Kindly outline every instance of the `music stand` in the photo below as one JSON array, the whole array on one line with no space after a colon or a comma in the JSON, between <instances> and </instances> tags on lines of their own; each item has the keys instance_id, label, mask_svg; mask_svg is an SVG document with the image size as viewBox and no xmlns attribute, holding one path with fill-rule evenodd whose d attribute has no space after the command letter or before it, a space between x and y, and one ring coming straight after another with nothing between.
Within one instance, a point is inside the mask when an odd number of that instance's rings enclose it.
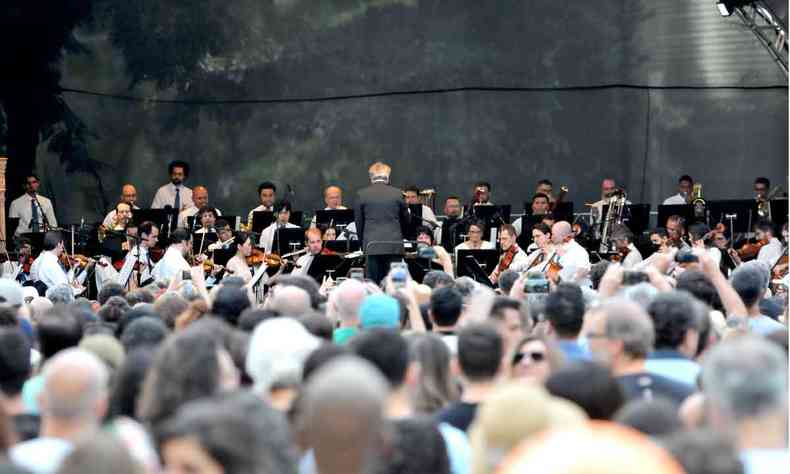
<instances>
[{"instance_id":1,"label":"music stand","mask_svg":"<svg viewBox=\"0 0 790 474\"><path fill-rule=\"evenodd\" d=\"M353 222L355 218L354 209L329 209L325 210L315 210L316 224L319 227L324 226L328 227L331 222L333 227L342 226L346 226Z\"/></svg>"},{"instance_id":2,"label":"music stand","mask_svg":"<svg viewBox=\"0 0 790 474\"><path fill-rule=\"evenodd\" d=\"M748 200L728 200L706 201L706 207L711 223L716 223L723 222L731 234L738 233L747 233L752 231L752 228L757 221L757 202L752 199ZM735 216L732 220L727 216Z\"/></svg>"},{"instance_id":3,"label":"music stand","mask_svg":"<svg viewBox=\"0 0 790 474\"><path fill-rule=\"evenodd\" d=\"M177 229L178 211L175 209L138 209L133 211L132 220L137 226L146 221L151 221L159 228L159 244L166 248L170 241L170 234Z\"/></svg>"},{"instance_id":4,"label":"music stand","mask_svg":"<svg viewBox=\"0 0 790 474\"><path fill-rule=\"evenodd\" d=\"M236 253L236 248L230 248L226 249L218 249L213 251L213 255L212 259L215 265L225 266L228 262Z\"/></svg>"},{"instance_id":5,"label":"music stand","mask_svg":"<svg viewBox=\"0 0 790 474\"><path fill-rule=\"evenodd\" d=\"M275 231L272 246L272 252L276 252L280 255L284 255L300 249L304 246L305 235L304 234L304 230L300 228L280 228Z\"/></svg>"},{"instance_id":6,"label":"music stand","mask_svg":"<svg viewBox=\"0 0 790 474\"><path fill-rule=\"evenodd\" d=\"M563 201L555 204L553 209L551 212L554 217L556 221L565 221L573 224L574 216L574 206L572 201ZM529 208L531 211L531 203Z\"/></svg>"},{"instance_id":7,"label":"music stand","mask_svg":"<svg viewBox=\"0 0 790 474\"><path fill-rule=\"evenodd\" d=\"M6 239L6 248L9 249L12 247L9 244L13 239L16 235L16 231L19 225L20 219L19 217L6 217L6 236L2 236Z\"/></svg>"},{"instance_id":8,"label":"music stand","mask_svg":"<svg viewBox=\"0 0 790 474\"><path fill-rule=\"evenodd\" d=\"M650 204L626 204L623 214L623 223L630 229L634 236L639 236L649 229L650 211ZM608 213L609 207L608 203L602 207L602 217L598 231L602 232L605 218Z\"/></svg>"},{"instance_id":9,"label":"music stand","mask_svg":"<svg viewBox=\"0 0 790 474\"><path fill-rule=\"evenodd\" d=\"M694 217L693 206L689 204L677 205L662 205L664 204L658 206L658 218L657 225L660 227L666 227L667 219L671 216L678 215L684 218L687 226L694 222Z\"/></svg>"},{"instance_id":10,"label":"music stand","mask_svg":"<svg viewBox=\"0 0 790 474\"><path fill-rule=\"evenodd\" d=\"M217 216L217 221L221 219L227 221L231 229L236 230L239 219L239 216L227 215L223 215L221 216ZM197 228L195 225L196 215L186 217L187 222L187 226L186 228L191 230Z\"/></svg>"},{"instance_id":11,"label":"music stand","mask_svg":"<svg viewBox=\"0 0 790 474\"><path fill-rule=\"evenodd\" d=\"M482 273L483 280L490 282L487 277L497 266L500 252L495 249L467 249L465 250L458 250L457 255L457 276L468 276L478 281L485 282L477 279ZM474 268L470 269L467 261L470 256L476 264L477 268L480 272L477 272Z\"/></svg>"},{"instance_id":12,"label":"music stand","mask_svg":"<svg viewBox=\"0 0 790 474\"><path fill-rule=\"evenodd\" d=\"M343 265L345 259L338 255L324 255L320 254L314 256L307 273L311 277L320 285L323 281L324 276L330 271L334 272ZM334 276L335 280L338 276Z\"/></svg>"},{"instance_id":13,"label":"music stand","mask_svg":"<svg viewBox=\"0 0 790 474\"><path fill-rule=\"evenodd\" d=\"M361 244L359 240L329 240L324 242L324 247L335 252L340 253L347 253L359 251L361 248Z\"/></svg>"},{"instance_id":14,"label":"music stand","mask_svg":"<svg viewBox=\"0 0 790 474\"><path fill-rule=\"evenodd\" d=\"M271 211L254 211L253 213L252 226L251 231L259 234L265 229L271 225L274 221L274 213Z\"/></svg>"},{"instance_id":15,"label":"music stand","mask_svg":"<svg viewBox=\"0 0 790 474\"><path fill-rule=\"evenodd\" d=\"M529 213L531 214L526 214L521 217L522 227L520 235L517 238L517 243L521 249L526 250L533 241L532 234L532 230L534 226L542 221L545 215L536 215Z\"/></svg>"},{"instance_id":16,"label":"music stand","mask_svg":"<svg viewBox=\"0 0 790 474\"><path fill-rule=\"evenodd\" d=\"M466 251L459 251L458 269L457 276L468 276L477 282L493 288L494 284L490 280L487 273L481 266L478 259L477 261L473 255L467 254L461 257L460 252L468 252ZM476 249L469 252L477 251Z\"/></svg>"},{"instance_id":17,"label":"music stand","mask_svg":"<svg viewBox=\"0 0 790 474\"><path fill-rule=\"evenodd\" d=\"M775 199L770 201L771 215L773 221L777 227L778 232L784 224L788 222L788 199Z\"/></svg>"},{"instance_id":18,"label":"music stand","mask_svg":"<svg viewBox=\"0 0 790 474\"><path fill-rule=\"evenodd\" d=\"M207 232L203 233L193 232L192 235L192 245L193 255L198 255L204 252L207 252L208 247L210 244L218 241L218 236L216 232ZM201 247L201 242L202 244L202 250Z\"/></svg>"},{"instance_id":19,"label":"music stand","mask_svg":"<svg viewBox=\"0 0 790 474\"><path fill-rule=\"evenodd\" d=\"M423 209L422 204L409 204L408 206L410 218L406 224L406 227L404 237L405 240L416 240L418 228L423 225L422 214Z\"/></svg>"}]
</instances>

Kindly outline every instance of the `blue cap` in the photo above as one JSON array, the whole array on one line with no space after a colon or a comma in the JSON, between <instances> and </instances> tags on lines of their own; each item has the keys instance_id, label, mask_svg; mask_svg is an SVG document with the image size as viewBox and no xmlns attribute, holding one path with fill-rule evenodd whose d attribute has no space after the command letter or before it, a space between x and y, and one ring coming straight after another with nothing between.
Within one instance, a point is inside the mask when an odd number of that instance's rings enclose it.
<instances>
[{"instance_id":1,"label":"blue cap","mask_svg":"<svg viewBox=\"0 0 790 474\"><path fill-rule=\"evenodd\" d=\"M397 300L389 296L382 294L375 294L366 297L363 301L359 309L360 326L364 329L377 327L390 328L399 328L400 324L400 308Z\"/></svg>"}]
</instances>

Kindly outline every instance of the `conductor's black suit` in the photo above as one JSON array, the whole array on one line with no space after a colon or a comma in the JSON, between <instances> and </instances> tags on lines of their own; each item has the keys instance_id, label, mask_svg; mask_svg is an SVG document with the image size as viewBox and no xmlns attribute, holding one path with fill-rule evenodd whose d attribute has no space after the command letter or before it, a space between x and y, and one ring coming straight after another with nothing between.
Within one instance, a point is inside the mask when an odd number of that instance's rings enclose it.
<instances>
[{"instance_id":1,"label":"conductor's black suit","mask_svg":"<svg viewBox=\"0 0 790 474\"><path fill-rule=\"evenodd\" d=\"M355 203L355 218L358 237L367 256L367 277L378 283L385 277L389 270L390 262L401 257L403 251L402 243L404 230L408 220L407 208L404 202L401 190L382 182L376 182L358 192Z\"/></svg>"}]
</instances>

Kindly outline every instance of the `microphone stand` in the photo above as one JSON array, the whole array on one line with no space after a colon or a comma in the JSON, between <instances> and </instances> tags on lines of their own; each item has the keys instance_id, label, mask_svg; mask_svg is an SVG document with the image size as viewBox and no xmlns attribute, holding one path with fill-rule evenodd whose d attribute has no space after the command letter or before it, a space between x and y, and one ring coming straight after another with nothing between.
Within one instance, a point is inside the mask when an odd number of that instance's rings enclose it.
<instances>
[{"instance_id":1,"label":"microphone stand","mask_svg":"<svg viewBox=\"0 0 790 474\"><path fill-rule=\"evenodd\" d=\"M50 227L50 222L49 224L48 218L42 207L38 198L38 194L36 192L33 197L41 215L41 217L44 229L44 232L48 231Z\"/></svg>"}]
</instances>

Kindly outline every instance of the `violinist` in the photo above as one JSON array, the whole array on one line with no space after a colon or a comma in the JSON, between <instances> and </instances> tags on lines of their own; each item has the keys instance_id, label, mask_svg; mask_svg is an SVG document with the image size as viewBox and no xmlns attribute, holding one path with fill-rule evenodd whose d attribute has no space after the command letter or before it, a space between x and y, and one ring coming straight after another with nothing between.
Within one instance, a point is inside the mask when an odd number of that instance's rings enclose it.
<instances>
[{"instance_id":1,"label":"violinist","mask_svg":"<svg viewBox=\"0 0 790 474\"><path fill-rule=\"evenodd\" d=\"M545 273L551 258L554 253L554 246L551 239L551 228L542 223L536 223L532 229L532 235L533 243L529 249L534 249L528 256L527 269Z\"/></svg>"},{"instance_id":2,"label":"violinist","mask_svg":"<svg viewBox=\"0 0 790 474\"><path fill-rule=\"evenodd\" d=\"M630 229L626 226L621 224L613 227L611 238L617 252L616 259L620 262L624 269L629 270L634 268L640 264L643 260L642 255L633 243L634 236Z\"/></svg>"},{"instance_id":3,"label":"violinist","mask_svg":"<svg viewBox=\"0 0 790 474\"><path fill-rule=\"evenodd\" d=\"M232 240L232 244L236 249L236 254L228 260L225 266L226 272L226 276L232 276L242 278L246 284L252 279L252 270L247 262L247 258L252 254L252 241L249 234L245 232L238 232Z\"/></svg>"},{"instance_id":4,"label":"violinist","mask_svg":"<svg viewBox=\"0 0 790 474\"><path fill-rule=\"evenodd\" d=\"M497 283L499 275L506 270L512 270L519 273L527 270L528 259L526 253L520 249L516 241L516 232L512 225L505 224L500 227L499 236L499 241L502 251L497 267L492 272L489 277L492 283Z\"/></svg>"},{"instance_id":5,"label":"violinist","mask_svg":"<svg viewBox=\"0 0 790 474\"><path fill-rule=\"evenodd\" d=\"M681 249L690 247L685 240L685 219L681 216L677 215L673 215L667 218L666 228L669 239L669 245Z\"/></svg>"},{"instance_id":6,"label":"violinist","mask_svg":"<svg viewBox=\"0 0 790 474\"><path fill-rule=\"evenodd\" d=\"M151 277L152 265L150 253L150 249L156 246L158 240L159 230L153 222L145 221L136 228L136 234L139 239L134 236L128 236L127 241L129 245L129 249L122 261L120 268L115 268L106 257L102 257L96 267L96 285L99 290L107 283L118 283L126 288L130 286L136 287L143 286Z\"/></svg>"},{"instance_id":7,"label":"violinist","mask_svg":"<svg viewBox=\"0 0 790 474\"><path fill-rule=\"evenodd\" d=\"M155 279L168 281L175 277L179 272L186 271L190 271L190 266L185 258L191 251L191 235L186 229L176 229L171 235L171 243L164 255L154 267L152 271L152 275Z\"/></svg>"},{"instance_id":8,"label":"violinist","mask_svg":"<svg viewBox=\"0 0 790 474\"><path fill-rule=\"evenodd\" d=\"M60 263L60 257L65 251L63 235L57 231L49 231L45 233L43 241L43 250L37 258L32 262L30 273L30 281L41 281L48 288L63 284L69 285L69 278L65 270Z\"/></svg>"},{"instance_id":9,"label":"violinist","mask_svg":"<svg viewBox=\"0 0 790 474\"><path fill-rule=\"evenodd\" d=\"M747 243L742 249L737 252L733 251L730 253L737 266L745 259L750 258L756 251L756 260L763 262L772 268L782 256L784 252L783 246L780 240L775 237L776 234L773 222L762 220L756 224L755 229L756 243Z\"/></svg>"},{"instance_id":10,"label":"violinist","mask_svg":"<svg viewBox=\"0 0 790 474\"><path fill-rule=\"evenodd\" d=\"M323 244L322 237L320 230L316 228L309 228L305 233L307 245L307 252L298 258L292 274L297 275L302 275L307 276L311 265L315 257L316 256L322 253Z\"/></svg>"},{"instance_id":11,"label":"violinist","mask_svg":"<svg viewBox=\"0 0 790 474\"><path fill-rule=\"evenodd\" d=\"M559 276L562 281L569 282L575 282L581 279L586 279L586 274L590 268L590 261L588 251L575 241L572 226L566 221L557 221L551 229L552 241L555 246L560 271Z\"/></svg>"},{"instance_id":12,"label":"violinist","mask_svg":"<svg viewBox=\"0 0 790 474\"><path fill-rule=\"evenodd\" d=\"M711 245L712 241L711 238L713 234L708 226L702 223L696 223L689 226L688 234L691 242L691 247L700 249L709 255L716 265L720 266L722 257L721 252L717 247Z\"/></svg>"}]
</instances>

